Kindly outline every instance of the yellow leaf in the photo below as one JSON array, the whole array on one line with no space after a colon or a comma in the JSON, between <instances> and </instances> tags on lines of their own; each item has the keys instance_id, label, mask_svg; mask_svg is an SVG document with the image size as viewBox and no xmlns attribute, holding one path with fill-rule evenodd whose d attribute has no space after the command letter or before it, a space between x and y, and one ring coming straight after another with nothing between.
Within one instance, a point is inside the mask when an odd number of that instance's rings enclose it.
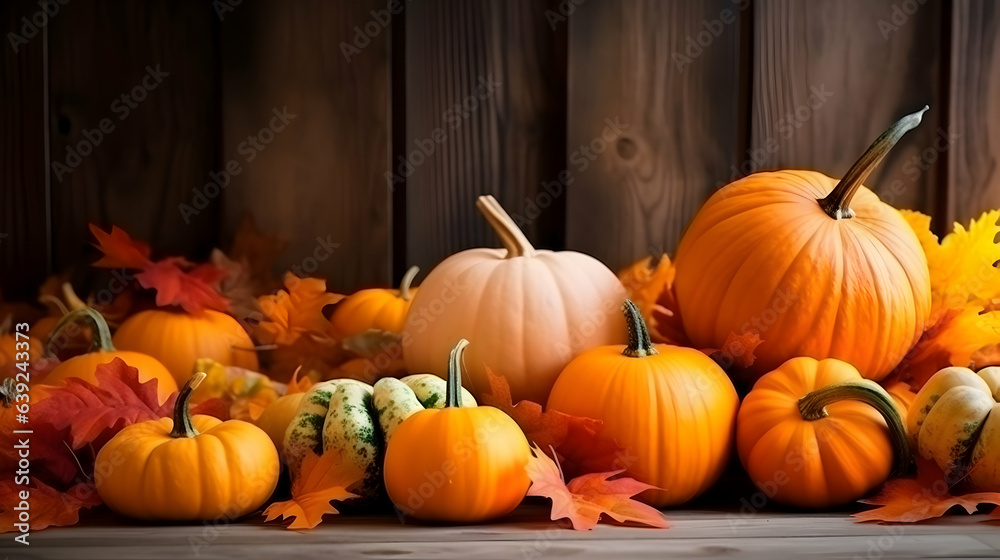
<instances>
[{"instance_id":1,"label":"yellow leaf","mask_svg":"<svg viewBox=\"0 0 1000 560\"><path fill-rule=\"evenodd\" d=\"M977 220L971 221L968 228L959 223L954 224L954 231L945 236L939 244L936 237L930 232L930 217L920 213L903 210L902 214L917 235L927 257L931 281L933 309L937 311L964 307L968 305L978 305L988 309L1000 295L1000 271L994 265L1000 258L1000 245L994 241L1000 229L997 223L1000 218L1000 210L987 211Z\"/></svg>"}]
</instances>

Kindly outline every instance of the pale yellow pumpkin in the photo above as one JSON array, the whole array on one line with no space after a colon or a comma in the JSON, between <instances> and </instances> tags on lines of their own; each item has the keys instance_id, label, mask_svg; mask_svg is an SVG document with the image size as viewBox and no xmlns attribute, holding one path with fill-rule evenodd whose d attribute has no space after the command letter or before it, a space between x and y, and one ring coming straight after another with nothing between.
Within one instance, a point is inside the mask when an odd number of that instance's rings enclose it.
<instances>
[{"instance_id":1,"label":"pale yellow pumpkin","mask_svg":"<svg viewBox=\"0 0 1000 560\"><path fill-rule=\"evenodd\" d=\"M544 404L557 376L570 361L582 352L593 347L627 342L624 318L618 311L625 298L624 288L614 273L598 260L578 252L536 250L492 196L480 196L477 205L503 242L505 249L469 249L450 256L429 273L412 302L402 338L403 352L407 370L411 372L432 372L444 378L447 373L442 359L462 337L469 339L467 387L477 398L489 390L487 368L507 378L514 399L528 399Z\"/></svg>"}]
</instances>

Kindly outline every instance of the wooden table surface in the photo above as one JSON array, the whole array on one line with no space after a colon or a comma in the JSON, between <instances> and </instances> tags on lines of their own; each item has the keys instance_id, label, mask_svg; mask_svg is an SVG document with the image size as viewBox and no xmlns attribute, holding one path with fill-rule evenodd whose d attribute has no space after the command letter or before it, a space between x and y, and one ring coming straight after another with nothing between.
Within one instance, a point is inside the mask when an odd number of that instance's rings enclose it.
<instances>
[{"instance_id":1,"label":"wooden table surface","mask_svg":"<svg viewBox=\"0 0 1000 560\"><path fill-rule=\"evenodd\" d=\"M0 547L0 559L99 560L268 558L273 559L324 558L420 558L448 559L643 558L718 557L770 558L1000 558L1000 524L978 522L986 516L952 515L929 524L897 525L857 524L845 513L812 514L773 512L742 516L731 511L705 509L666 512L672 527L664 530L600 524L593 532L573 532L564 524L547 521L547 510L542 504L528 504L501 522L475 526L432 526L403 523L394 515L333 517L314 530L302 533L289 531L280 526L252 521L226 526L129 524L109 514L89 518L76 527L51 529L31 534L31 546L12 545L12 534L6 534Z\"/></svg>"}]
</instances>

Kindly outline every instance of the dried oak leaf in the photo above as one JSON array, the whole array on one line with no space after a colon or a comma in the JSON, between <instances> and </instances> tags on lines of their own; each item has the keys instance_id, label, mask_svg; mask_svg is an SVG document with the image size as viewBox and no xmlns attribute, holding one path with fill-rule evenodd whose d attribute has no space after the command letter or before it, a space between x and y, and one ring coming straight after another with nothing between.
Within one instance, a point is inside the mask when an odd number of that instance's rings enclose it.
<instances>
[{"instance_id":1,"label":"dried oak leaf","mask_svg":"<svg viewBox=\"0 0 1000 560\"><path fill-rule=\"evenodd\" d=\"M632 499L637 494L656 487L625 477L610 479L625 472L621 470L587 474L574 478L567 485L557 463L535 446L526 469L532 482L527 495L545 497L552 500L551 520L568 518L575 530L586 531L594 528L604 514L620 523L631 522L659 528L669 527L662 513L655 508Z\"/></svg>"},{"instance_id":2,"label":"dried oak leaf","mask_svg":"<svg viewBox=\"0 0 1000 560\"><path fill-rule=\"evenodd\" d=\"M37 531L54 526L67 526L76 524L79 520L79 513L81 509L93 507L103 503L92 483L78 483L62 493L33 476L29 487L15 484L13 480L0 480L0 532L9 532L15 530L14 524L19 522L18 517L19 512L14 509L22 502L20 492L25 490L29 492L28 503L30 507L30 530Z\"/></svg>"},{"instance_id":3,"label":"dried oak leaf","mask_svg":"<svg viewBox=\"0 0 1000 560\"><path fill-rule=\"evenodd\" d=\"M91 222L88 227L98 242L94 246L98 248L104 255L101 259L94 263L94 266L105 268L124 268L143 269L152 264L150 257L150 247L145 243L134 240L123 229L113 225L110 233L105 232Z\"/></svg>"},{"instance_id":4,"label":"dried oak leaf","mask_svg":"<svg viewBox=\"0 0 1000 560\"><path fill-rule=\"evenodd\" d=\"M290 500L271 504L263 513L266 522L279 518L283 519L294 518L288 529L312 529L320 523L324 515L340 513L330 502L335 500L340 501L358 497L346 489L361 481L364 476L364 472L352 462L343 461L339 453L325 453L319 457L309 449L298 471L293 476Z\"/></svg>"},{"instance_id":5,"label":"dried oak leaf","mask_svg":"<svg viewBox=\"0 0 1000 560\"><path fill-rule=\"evenodd\" d=\"M900 478L889 480L878 494L870 498L858 500L862 503L880 506L874 509L852 514L857 522L879 522L910 523L940 517L956 506L963 507L968 514L975 513L980 503L1000 504L1000 492L978 492L956 495L952 493L954 486L948 483L944 474L933 460L919 459L916 478Z\"/></svg>"},{"instance_id":6,"label":"dried oak leaf","mask_svg":"<svg viewBox=\"0 0 1000 560\"><path fill-rule=\"evenodd\" d=\"M545 450L554 450L561 457L563 468L572 474L612 469L617 465L628 460L628 452L614 443L599 436L603 423L599 420L574 416L555 410L545 411L540 404L525 399L514 405L507 379L487 368L487 375L491 391L479 397L480 404L498 408L512 418L520 427L529 441Z\"/></svg>"}]
</instances>

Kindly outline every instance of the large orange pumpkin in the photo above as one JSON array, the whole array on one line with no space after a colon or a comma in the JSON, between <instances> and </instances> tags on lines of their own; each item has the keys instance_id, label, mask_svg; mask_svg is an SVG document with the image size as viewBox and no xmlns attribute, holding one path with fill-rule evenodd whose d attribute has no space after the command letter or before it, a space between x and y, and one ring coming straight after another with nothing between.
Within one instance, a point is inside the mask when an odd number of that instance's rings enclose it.
<instances>
[{"instance_id":1,"label":"large orange pumpkin","mask_svg":"<svg viewBox=\"0 0 1000 560\"><path fill-rule=\"evenodd\" d=\"M725 186L712 195L691 222L677 250L675 289L685 330L696 347L722 347L730 333L757 332L764 341L757 349L753 371L757 376L774 369L791 357L839 358L857 367L864 377L877 380L887 376L921 335L930 311L930 286L927 262L916 235L900 214L861 184L903 134L920 123L923 110L903 118L884 133L839 181L814 171L790 170L756 173Z\"/></svg>"},{"instance_id":2,"label":"large orange pumpkin","mask_svg":"<svg viewBox=\"0 0 1000 560\"><path fill-rule=\"evenodd\" d=\"M759 379L742 404L737 421L737 445L740 458L750 477L767 498L779 503L811 508L826 508L845 504L859 499L886 480L894 466L901 472L911 459L902 413L893 398L874 381L863 379L856 368L841 360L801 357L790 360Z\"/></svg>"},{"instance_id":3,"label":"large orange pumpkin","mask_svg":"<svg viewBox=\"0 0 1000 560\"><path fill-rule=\"evenodd\" d=\"M613 440L626 449L629 460L621 466L635 479L662 488L644 492L639 498L658 507L677 505L687 502L708 489L722 473L730 455L739 400L735 388L723 370L705 354L694 349L663 344L652 344L640 310L633 302L626 300L623 309L628 321L629 344L598 347L585 352L568 364L557 380L548 399L548 407L568 414L603 420L601 437Z\"/></svg>"},{"instance_id":4,"label":"large orange pumpkin","mask_svg":"<svg viewBox=\"0 0 1000 560\"><path fill-rule=\"evenodd\" d=\"M338 340L361 334L369 330L374 329L396 333L402 332L411 302L419 289L410 285L419 271L418 267L412 266L405 274L398 289L371 288L358 291L339 302L330 318L330 335Z\"/></svg>"},{"instance_id":5,"label":"large orange pumpkin","mask_svg":"<svg viewBox=\"0 0 1000 560\"><path fill-rule=\"evenodd\" d=\"M536 250L492 196L480 196L476 204L504 243L505 250L477 248L460 252L446 259L430 272L412 302L402 340L406 369L411 372L431 372L443 377L447 374L440 356L448 353L458 339L467 338L470 342L467 388L477 397L489 388L486 370L490 369L507 378L513 398L544 402L554 381L563 367L584 350L600 345L624 342L625 328L621 315L616 311L625 297L624 288L614 273L596 259L578 252Z\"/></svg>"},{"instance_id":6,"label":"large orange pumpkin","mask_svg":"<svg viewBox=\"0 0 1000 560\"><path fill-rule=\"evenodd\" d=\"M197 314L190 314L179 310L155 309L141 312L127 319L114 334L114 342L117 348L145 353L160 360L173 375L178 384L182 384L189 378L198 359L207 358L226 366L234 366L256 371L260 369L254 345L246 331L234 318L224 313L212 310L205 310Z\"/></svg>"},{"instance_id":7,"label":"large orange pumpkin","mask_svg":"<svg viewBox=\"0 0 1000 560\"><path fill-rule=\"evenodd\" d=\"M53 330L49 342L49 346L60 337L63 331L79 322L88 324L93 335L92 347L88 353L75 356L59 364L44 378L45 384L58 385L67 378L74 377L96 384L97 366L110 363L116 358L120 358L130 366L137 368L140 383L153 379L157 379L157 394L159 402L163 404L170 395L178 390L178 386L170 371L154 357L140 352L116 349L112 342L112 338L104 318L94 309L88 307L67 313ZM46 354L50 353L47 348Z\"/></svg>"}]
</instances>

